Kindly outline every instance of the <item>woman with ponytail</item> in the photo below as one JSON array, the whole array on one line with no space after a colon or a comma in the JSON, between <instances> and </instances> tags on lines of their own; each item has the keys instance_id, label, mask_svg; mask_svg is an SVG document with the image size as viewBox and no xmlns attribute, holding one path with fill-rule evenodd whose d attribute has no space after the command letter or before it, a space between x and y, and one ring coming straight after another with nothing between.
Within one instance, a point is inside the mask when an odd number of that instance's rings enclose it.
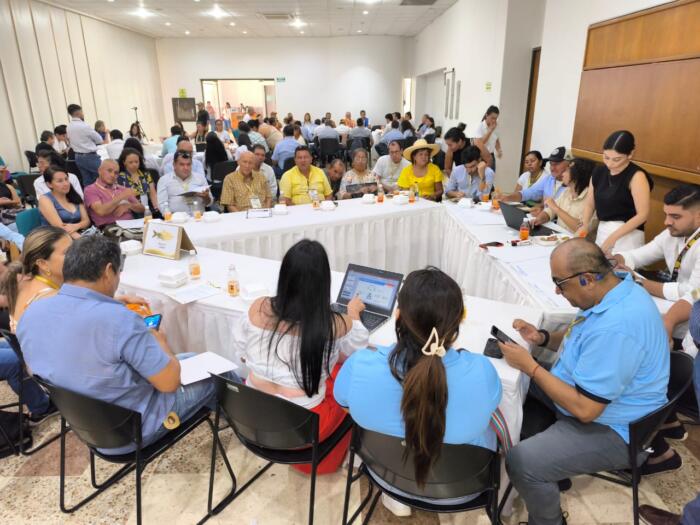
<instances>
[{"instance_id":1,"label":"woman with ponytail","mask_svg":"<svg viewBox=\"0 0 700 525\"><path fill-rule=\"evenodd\" d=\"M347 414L333 399L334 381L339 369L339 361L358 349L367 347L370 334L359 319L365 305L356 297L347 304L347 314L336 313L331 308L331 275L328 257L322 245L316 241L302 240L290 248L283 258L278 279L277 292L274 297L263 297L254 302L233 331L233 348L248 369L247 385L267 393L283 397L318 414L320 418L319 437L322 441L336 430ZM349 433L319 465L317 472L321 474L333 472L339 468L349 445ZM310 465L294 466L306 473L310 472Z\"/></svg>"},{"instance_id":2,"label":"woman with ponytail","mask_svg":"<svg viewBox=\"0 0 700 525\"><path fill-rule=\"evenodd\" d=\"M443 443L477 445L496 451L496 434L489 426L491 416L500 402L502 391L500 380L488 357L452 348L457 338L465 312L461 290L455 281L437 268L429 268L409 273L399 294L396 315L396 344L392 347L380 347L375 351L366 349L356 352L344 364L335 382L335 398L341 406L347 407L354 420L363 428L404 439L413 459L415 476L419 486L429 480L431 467L438 458ZM409 515L410 509L384 496L383 503L396 515ZM459 500L443 501L426 500L434 503L453 504L473 499L479 495L467 495Z\"/></svg>"}]
</instances>

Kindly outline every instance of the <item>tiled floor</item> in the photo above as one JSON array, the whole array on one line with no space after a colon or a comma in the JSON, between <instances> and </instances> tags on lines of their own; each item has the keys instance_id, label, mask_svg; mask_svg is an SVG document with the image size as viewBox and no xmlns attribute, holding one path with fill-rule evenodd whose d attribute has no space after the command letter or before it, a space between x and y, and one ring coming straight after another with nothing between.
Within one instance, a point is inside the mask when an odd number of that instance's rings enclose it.
<instances>
[{"instance_id":1,"label":"tiled floor","mask_svg":"<svg viewBox=\"0 0 700 525\"><path fill-rule=\"evenodd\" d=\"M58 501L59 446L57 442L31 457L11 457L0 460L0 524L135 524L134 475L130 476L72 515L60 513ZM202 426L146 469L143 476L143 516L145 524L179 525L196 523L205 513L209 471L211 437L207 426ZM285 466L273 466L245 493L209 523L252 525L302 524L307 521L308 478ZM574 479L573 488L563 496L563 506L569 513L569 524L631 524L631 495L629 489L586 476ZM680 471L643 480L640 500L678 512L700 487L700 428L689 427L691 435L687 441L675 445L684 458L684 466ZM342 510L346 471L342 469L337 473L319 478L316 495L316 523L323 525L340 523ZM372 520L372 524L487 525L488 519L481 511L444 516L415 512L411 518L395 518L379 504ZM68 441L68 503L90 492L87 449L71 434ZM262 466L262 462L246 451L229 431L221 435L240 485ZM215 498L221 497L229 486L223 463L219 460ZM503 519L506 525L516 524L526 518L521 502L516 500L512 515ZM58 430L58 419L54 418L40 427L36 435L39 441ZM351 506L356 506L367 489L366 485L356 486L351 495ZM98 479L104 479L115 467L101 465L98 459ZM0 402L9 395L4 384L0 388Z\"/></svg>"}]
</instances>

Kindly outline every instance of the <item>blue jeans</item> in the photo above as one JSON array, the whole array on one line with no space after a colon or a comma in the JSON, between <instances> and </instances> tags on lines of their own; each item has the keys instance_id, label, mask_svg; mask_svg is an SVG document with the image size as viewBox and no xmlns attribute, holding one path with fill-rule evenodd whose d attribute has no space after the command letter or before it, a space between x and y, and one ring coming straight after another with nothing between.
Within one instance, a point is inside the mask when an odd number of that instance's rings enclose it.
<instances>
[{"instance_id":1,"label":"blue jeans","mask_svg":"<svg viewBox=\"0 0 700 525\"><path fill-rule=\"evenodd\" d=\"M78 166L82 180L83 186L84 187L94 183L98 177L98 170L102 161L97 153L82 154L76 153L75 158L76 165Z\"/></svg>"},{"instance_id":2,"label":"blue jeans","mask_svg":"<svg viewBox=\"0 0 700 525\"><path fill-rule=\"evenodd\" d=\"M681 525L694 525L700 523L700 493L696 498L687 504L684 509L681 521ZM695 357L694 370L694 385L696 396L700 411L700 355Z\"/></svg>"},{"instance_id":3,"label":"blue jeans","mask_svg":"<svg viewBox=\"0 0 700 525\"><path fill-rule=\"evenodd\" d=\"M24 236L17 232L17 228L15 223L13 223L9 226L0 223L0 239L10 241L14 243L18 247L21 252L23 248Z\"/></svg>"},{"instance_id":4,"label":"blue jeans","mask_svg":"<svg viewBox=\"0 0 700 525\"><path fill-rule=\"evenodd\" d=\"M0 380L7 380L13 391L18 394L21 380L23 373L21 369L19 360L14 352L6 341L2 340L0 343ZM33 415L43 414L49 407L49 398L39 386L32 380L25 380L23 386L23 401Z\"/></svg>"},{"instance_id":5,"label":"blue jeans","mask_svg":"<svg viewBox=\"0 0 700 525\"><path fill-rule=\"evenodd\" d=\"M185 422L203 407L206 406L213 410L216 408L216 393L214 381L211 379L206 379L186 386L182 386L177 390L175 401L171 410L177 414L181 422ZM143 446L146 446L156 441L166 435L170 430L161 425L156 432L148 436L143 436ZM229 372L221 375L237 382L241 382L240 378L233 372ZM179 360L187 359L198 354L194 353L183 353L176 356Z\"/></svg>"}]
</instances>

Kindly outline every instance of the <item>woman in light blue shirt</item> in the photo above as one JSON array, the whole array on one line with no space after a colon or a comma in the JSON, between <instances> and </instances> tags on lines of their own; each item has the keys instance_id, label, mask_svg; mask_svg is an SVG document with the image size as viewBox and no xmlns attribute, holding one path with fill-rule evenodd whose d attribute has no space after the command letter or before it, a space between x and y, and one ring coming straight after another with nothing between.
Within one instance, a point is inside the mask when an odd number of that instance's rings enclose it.
<instances>
[{"instance_id":1,"label":"woman in light blue shirt","mask_svg":"<svg viewBox=\"0 0 700 525\"><path fill-rule=\"evenodd\" d=\"M488 425L500 401L502 392L501 382L489 359L479 354L453 348L465 311L461 290L454 280L435 267L409 273L399 295L396 316L397 343L392 347L381 347L376 351L365 349L355 352L343 365L334 385L334 396L339 404L346 407L357 424L372 431L403 438L414 459L415 476L419 484L425 482L443 443L475 445L496 450L496 434ZM433 416L424 420L419 416L427 412ZM477 495L470 495L460 500L469 500Z\"/></svg>"}]
</instances>

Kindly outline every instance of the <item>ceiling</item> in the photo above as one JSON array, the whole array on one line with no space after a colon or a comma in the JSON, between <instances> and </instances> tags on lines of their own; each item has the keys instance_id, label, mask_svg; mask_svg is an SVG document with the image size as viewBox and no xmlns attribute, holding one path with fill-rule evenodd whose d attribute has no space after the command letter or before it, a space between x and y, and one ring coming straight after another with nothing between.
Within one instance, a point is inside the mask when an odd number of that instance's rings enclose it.
<instances>
[{"instance_id":1,"label":"ceiling","mask_svg":"<svg viewBox=\"0 0 700 525\"><path fill-rule=\"evenodd\" d=\"M51 3L93 16L156 38L249 37L319 37L373 35L414 36L457 1L454 0L219 0L52 0ZM305 25L290 25L296 16ZM270 14L280 15L281 20L271 18Z\"/></svg>"}]
</instances>

